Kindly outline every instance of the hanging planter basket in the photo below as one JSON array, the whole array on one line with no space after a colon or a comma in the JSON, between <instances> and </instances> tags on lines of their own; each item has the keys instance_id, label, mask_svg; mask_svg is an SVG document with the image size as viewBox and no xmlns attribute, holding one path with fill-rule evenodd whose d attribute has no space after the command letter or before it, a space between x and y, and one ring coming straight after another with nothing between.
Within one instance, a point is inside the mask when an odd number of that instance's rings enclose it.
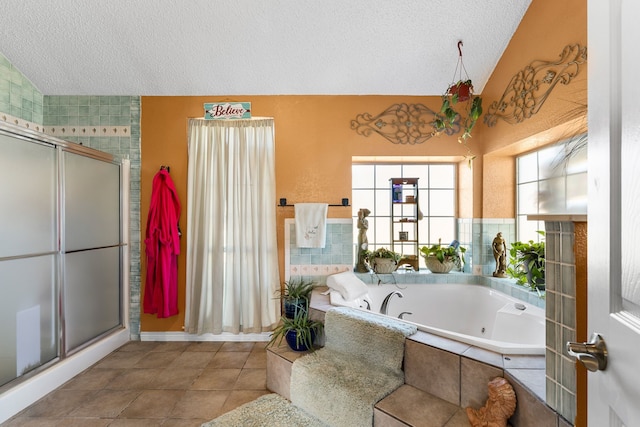
<instances>
[{"instance_id":1,"label":"hanging planter basket","mask_svg":"<svg viewBox=\"0 0 640 427\"><path fill-rule=\"evenodd\" d=\"M447 92L453 98L455 97L456 102L464 102L468 100L471 96L473 92L473 86L470 79L466 81L460 81L450 86Z\"/></svg>"}]
</instances>

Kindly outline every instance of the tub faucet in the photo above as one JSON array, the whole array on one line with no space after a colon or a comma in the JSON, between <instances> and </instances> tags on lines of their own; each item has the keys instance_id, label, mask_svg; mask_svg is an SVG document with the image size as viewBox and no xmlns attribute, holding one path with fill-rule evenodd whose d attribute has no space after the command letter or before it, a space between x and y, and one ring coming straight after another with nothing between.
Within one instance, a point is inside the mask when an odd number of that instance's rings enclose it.
<instances>
[{"instance_id":1,"label":"tub faucet","mask_svg":"<svg viewBox=\"0 0 640 427\"><path fill-rule=\"evenodd\" d=\"M398 291L394 291L390 293L385 297L381 306L380 313L386 315L387 315L388 305L391 299L394 295L398 295L398 297L403 298L403 294Z\"/></svg>"}]
</instances>

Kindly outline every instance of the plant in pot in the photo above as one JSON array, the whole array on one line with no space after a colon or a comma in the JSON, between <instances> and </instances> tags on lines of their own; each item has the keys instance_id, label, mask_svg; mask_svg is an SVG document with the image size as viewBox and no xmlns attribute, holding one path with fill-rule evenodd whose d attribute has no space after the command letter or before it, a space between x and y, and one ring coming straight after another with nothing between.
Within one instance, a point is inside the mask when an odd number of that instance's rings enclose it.
<instances>
[{"instance_id":1,"label":"plant in pot","mask_svg":"<svg viewBox=\"0 0 640 427\"><path fill-rule=\"evenodd\" d=\"M535 290L545 290L545 241L537 242L530 240L527 242L522 242L518 241L511 244L509 265L507 269L507 275L515 279L519 285L526 285ZM545 231L537 231L540 235L545 236Z\"/></svg>"},{"instance_id":2,"label":"plant in pot","mask_svg":"<svg viewBox=\"0 0 640 427\"><path fill-rule=\"evenodd\" d=\"M307 310L311 293L313 289L313 282L305 280L299 277L297 278L292 278L284 283L284 289L280 297L284 303L284 312L286 317L290 318L294 318L296 313L300 310Z\"/></svg>"},{"instance_id":3,"label":"plant in pot","mask_svg":"<svg viewBox=\"0 0 640 427\"><path fill-rule=\"evenodd\" d=\"M299 309L293 318L289 318L282 316L280 322L276 328L272 331L271 338L267 346L271 346L275 344L279 345L284 337L289 347L294 351L313 351L313 343L315 339L323 330L323 323L313 320L309 318L307 309Z\"/></svg>"},{"instance_id":4,"label":"plant in pot","mask_svg":"<svg viewBox=\"0 0 640 427\"><path fill-rule=\"evenodd\" d=\"M462 129L462 135L458 138L458 142L464 144L468 151L467 158L471 161L475 157L468 146L467 141L471 136L471 132L482 113L482 97L473 95L473 85L471 80L467 79L451 84L445 93L442 97L442 103L440 111L435 114L435 118L432 124L435 130L435 135L439 135L448 128L452 128L460 116L459 122Z\"/></svg>"},{"instance_id":5,"label":"plant in pot","mask_svg":"<svg viewBox=\"0 0 640 427\"><path fill-rule=\"evenodd\" d=\"M368 255L368 261L374 272L381 274L387 273L391 273L397 269L397 263L401 258L401 254L395 252L384 247L380 247Z\"/></svg>"},{"instance_id":6,"label":"plant in pot","mask_svg":"<svg viewBox=\"0 0 640 427\"><path fill-rule=\"evenodd\" d=\"M459 269L463 268L465 261L464 254L467 249L461 246L452 244L446 247L441 246L441 239L439 239L438 245L426 246L420 247L420 253L425 259L425 263L428 269L433 273L448 273L455 267Z\"/></svg>"}]
</instances>

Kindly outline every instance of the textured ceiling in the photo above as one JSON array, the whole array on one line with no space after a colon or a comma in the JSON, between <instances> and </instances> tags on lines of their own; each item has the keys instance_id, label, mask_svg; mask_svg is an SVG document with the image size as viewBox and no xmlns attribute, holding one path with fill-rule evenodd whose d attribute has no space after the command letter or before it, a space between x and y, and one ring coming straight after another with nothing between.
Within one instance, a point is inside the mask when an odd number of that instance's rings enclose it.
<instances>
[{"instance_id":1,"label":"textured ceiling","mask_svg":"<svg viewBox=\"0 0 640 427\"><path fill-rule=\"evenodd\" d=\"M77 0L3 0L0 4L0 50L44 95L197 95L354 94L441 95L453 78L458 58L457 41L463 40L463 62L477 92L481 91L532 0L315 0L109 0L99 1Z\"/></svg>"}]
</instances>

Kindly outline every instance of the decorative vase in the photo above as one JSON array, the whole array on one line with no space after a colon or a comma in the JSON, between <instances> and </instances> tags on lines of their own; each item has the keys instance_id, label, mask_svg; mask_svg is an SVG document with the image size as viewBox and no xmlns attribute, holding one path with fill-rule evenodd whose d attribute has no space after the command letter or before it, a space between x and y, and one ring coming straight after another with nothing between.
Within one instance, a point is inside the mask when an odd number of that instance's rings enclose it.
<instances>
[{"instance_id":1,"label":"decorative vase","mask_svg":"<svg viewBox=\"0 0 640 427\"><path fill-rule=\"evenodd\" d=\"M373 264L373 268L376 273L380 274L384 274L391 273L397 269L397 263L394 259L390 258L374 258Z\"/></svg>"},{"instance_id":2,"label":"decorative vase","mask_svg":"<svg viewBox=\"0 0 640 427\"><path fill-rule=\"evenodd\" d=\"M432 273L436 273L440 274L449 273L455 266L454 261L447 258L444 259L444 262L440 262L436 256L431 255L426 257L425 258L425 263L427 267Z\"/></svg>"},{"instance_id":3,"label":"decorative vase","mask_svg":"<svg viewBox=\"0 0 640 427\"><path fill-rule=\"evenodd\" d=\"M297 330L289 330L285 336L286 341L289 346L293 351L300 352L308 351L309 347L303 342L298 346L297 341ZM315 340L316 332L311 328L310 333L312 342Z\"/></svg>"}]
</instances>

